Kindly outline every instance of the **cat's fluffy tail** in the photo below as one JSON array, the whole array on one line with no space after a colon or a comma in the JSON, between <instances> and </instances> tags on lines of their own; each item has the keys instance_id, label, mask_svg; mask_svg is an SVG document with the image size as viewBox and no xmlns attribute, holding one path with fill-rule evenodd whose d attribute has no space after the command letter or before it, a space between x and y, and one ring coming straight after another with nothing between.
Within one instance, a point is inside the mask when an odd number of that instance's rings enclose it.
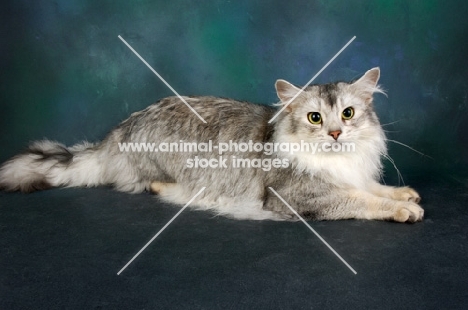
<instances>
[{"instance_id":1,"label":"cat's fluffy tail","mask_svg":"<svg viewBox=\"0 0 468 310\"><path fill-rule=\"evenodd\" d=\"M104 166L100 158L98 146L85 142L68 148L61 144L53 141L45 140L33 142L25 152L14 157L0 166L0 189L11 191L32 192L38 190L42 190L54 187L93 186L107 183L109 180L104 179L105 174L102 170Z\"/></svg>"}]
</instances>

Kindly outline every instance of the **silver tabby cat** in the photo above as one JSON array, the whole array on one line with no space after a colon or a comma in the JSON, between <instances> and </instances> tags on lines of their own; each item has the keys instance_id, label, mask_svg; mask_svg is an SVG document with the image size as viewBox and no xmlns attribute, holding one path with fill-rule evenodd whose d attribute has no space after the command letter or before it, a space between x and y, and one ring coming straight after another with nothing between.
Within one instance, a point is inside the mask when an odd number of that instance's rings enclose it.
<instances>
[{"instance_id":1,"label":"silver tabby cat","mask_svg":"<svg viewBox=\"0 0 468 310\"><path fill-rule=\"evenodd\" d=\"M400 222L413 222L422 220L424 211L418 204L420 198L417 192L408 187L392 187L379 184L382 170L381 158L386 155L386 139L373 108L372 100L374 92L382 92L377 85L380 74L379 68L373 68L355 82L307 86L301 93L299 88L283 80L278 80L275 85L280 102L278 106L287 106L272 122L268 122L278 112L278 108L221 98L207 97L183 97L186 101L207 123L202 122L178 97L165 98L141 111L134 113L113 130L102 142L95 144L85 142L68 148L61 144L46 140L32 143L25 153L17 155L0 167L0 186L3 190L28 192L55 187L96 186L111 183L117 190L133 193L152 191L167 201L184 205L203 188L207 187L192 203L192 207L239 219L251 219L296 220L296 216L269 188L273 189L303 217L316 220L361 219L392 220ZM218 145L225 143L257 143L274 145L313 144L317 147L315 151L301 149L294 152L286 148L276 147L273 152L235 149L208 152L197 149L188 152L124 151L119 146L128 142L164 144L185 142ZM227 164L217 167L195 166L195 159L221 161L221 156ZM345 152L326 151L325 146L332 146L337 149L346 144L352 144L354 148ZM253 163L273 163L275 159L277 165L268 169ZM238 158L244 159L244 165L233 165Z\"/></svg>"}]
</instances>

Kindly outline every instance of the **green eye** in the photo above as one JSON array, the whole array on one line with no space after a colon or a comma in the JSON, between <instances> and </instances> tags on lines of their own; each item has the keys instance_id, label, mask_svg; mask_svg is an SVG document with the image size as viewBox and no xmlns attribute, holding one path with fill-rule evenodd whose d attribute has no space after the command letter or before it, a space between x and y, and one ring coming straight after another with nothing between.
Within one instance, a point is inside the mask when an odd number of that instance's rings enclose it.
<instances>
[{"instance_id":1,"label":"green eye","mask_svg":"<svg viewBox=\"0 0 468 310\"><path fill-rule=\"evenodd\" d=\"M317 125L322 123L322 119L320 113L316 112L309 112L307 116L310 123Z\"/></svg>"},{"instance_id":2,"label":"green eye","mask_svg":"<svg viewBox=\"0 0 468 310\"><path fill-rule=\"evenodd\" d=\"M347 107L349 108L344 109L342 113L342 117L344 120L348 120L352 118L354 115L354 109L351 107Z\"/></svg>"}]
</instances>

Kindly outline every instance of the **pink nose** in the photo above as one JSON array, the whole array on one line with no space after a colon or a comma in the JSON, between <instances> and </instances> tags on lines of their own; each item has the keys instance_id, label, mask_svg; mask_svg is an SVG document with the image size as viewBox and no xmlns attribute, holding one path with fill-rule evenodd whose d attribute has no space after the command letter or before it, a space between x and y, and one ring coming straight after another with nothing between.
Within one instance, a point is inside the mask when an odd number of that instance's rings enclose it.
<instances>
[{"instance_id":1,"label":"pink nose","mask_svg":"<svg viewBox=\"0 0 468 310\"><path fill-rule=\"evenodd\" d=\"M336 141L341 133L341 131L340 130L337 130L329 132L329 135L333 137Z\"/></svg>"}]
</instances>

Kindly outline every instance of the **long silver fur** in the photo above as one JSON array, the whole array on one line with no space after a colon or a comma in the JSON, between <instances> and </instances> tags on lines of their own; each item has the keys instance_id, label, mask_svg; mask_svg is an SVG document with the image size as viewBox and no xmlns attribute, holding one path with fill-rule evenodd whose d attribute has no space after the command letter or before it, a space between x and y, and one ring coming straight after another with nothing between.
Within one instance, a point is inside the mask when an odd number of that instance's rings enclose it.
<instances>
[{"instance_id":1,"label":"long silver fur","mask_svg":"<svg viewBox=\"0 0 468 310\"><path fill-rule=\"evenodd\" d=\"M162 199L179 204L187 203L204 185L206 189L193 203L192 207L239 219L253 219L294 220L294 216L268 188L272 187L304 217L319 220L357 218L415 222L422 219L423 211L417 204L420 199L418 194L410 188L397 188L380 185L378 181L382 172L381 157L386 155L385 136L372 105L372 97L375 92L382 92L377 84L381 72L375 67L354 83L338 83L308 86L272 124L267 123L276 112L277 108L213 97L187 97L183 98L208 122L203 124L177 97L168 97L131 116L115 128L102 142L94 144L86 142L70 147L48 140L33 142L27 151L12 158L0 167L0 188L9 191L29 192L56 187L90 187L108 184L120 191L135 193L148 192L154 183ZM318 153L298 152L294 154L279 151L271 155L256 152L246 153L233 151L222 154L229 159L234 156L246 159L287 159L290 164L287 168L274 168L268 171L258 168L237 168L230 165L226 168L187 168L187 160L197 156L208 159L218 158L218 153L156 152L121 152L119 143L207 142L211 140L214 145L220 142L295 142L305 141L314 143L335 142L330 134L331 130L340 130L341 134L336 142L346 141L355 143L355 151L347 153ZM282 105L295 95L300 89L280 79L275 85ZM320 112L323 122L319 125L312 125L307 118L309 112ZM341 113L346 107L353 107L355 115L351 120L342 120Z\"/></svg>"}]
</instances>

